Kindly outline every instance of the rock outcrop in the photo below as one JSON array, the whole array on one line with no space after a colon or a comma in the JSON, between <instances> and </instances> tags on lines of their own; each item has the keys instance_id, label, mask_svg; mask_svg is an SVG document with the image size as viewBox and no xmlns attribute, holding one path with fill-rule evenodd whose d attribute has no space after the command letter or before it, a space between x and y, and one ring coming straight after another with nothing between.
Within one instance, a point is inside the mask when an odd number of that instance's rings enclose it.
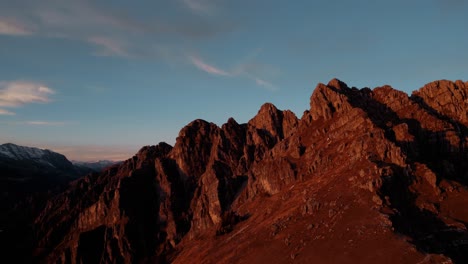
<instances>
[{"instance_id":1,"label":"rock outcrop","mask_svg":"<svg viewBox=\"0 0 468 264\"><path fill-rule=\"evenodd\" d=\"M256 116L245 124L239 124L232 118L220 127L202 120L195 120L182 129L173 147L163 143L142 148L133 158L99 173L91 174L75 182L64 192L51 199L35 222L35 261L51 263L124 263L145 262L166 263L288 263L295 260L301 263L441 263L465 263L468 259L468 212L465 205L468 200L468 149L467 140L468 84L461 82L438 81L427 85L410 96L389 86L357 89L335 79L326 84L318 84L311 97L310 108L299 120L291 111L281 111L271 104L263 105Z\"/></svg>"}]
</instances>

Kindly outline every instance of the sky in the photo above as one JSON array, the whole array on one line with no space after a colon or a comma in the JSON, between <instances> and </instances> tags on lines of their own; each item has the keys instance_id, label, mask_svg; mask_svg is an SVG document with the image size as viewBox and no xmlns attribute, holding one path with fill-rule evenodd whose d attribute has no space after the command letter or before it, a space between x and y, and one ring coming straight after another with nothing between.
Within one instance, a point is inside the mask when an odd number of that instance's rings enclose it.
<instances>
[{"instance_id":1,"label":"sky","mask_svg":"<svg viewBox=\"0 0 468 264\"><path fill-rule=\"evenodd\" d=\"M138 1L108 0L97 1L85 0L0 0L0 143L12 142L17 144L52 149L66 155L71 160L95 161L100 159L121 160L129 158L144 145L153 145L163 141L173 145L180 129L191 121L199 118L221 125L231 117L243 124L255 115L263 103L271 102L281 109L290 109L300 117L309 107L309 98L317 84L337 77L351 86L372 88L388 84L397 89L409 93L437 79L468 80L468 0L367 1L307 0L284 1L268 0L142 0Z\"/></svg>"}]
</instances>

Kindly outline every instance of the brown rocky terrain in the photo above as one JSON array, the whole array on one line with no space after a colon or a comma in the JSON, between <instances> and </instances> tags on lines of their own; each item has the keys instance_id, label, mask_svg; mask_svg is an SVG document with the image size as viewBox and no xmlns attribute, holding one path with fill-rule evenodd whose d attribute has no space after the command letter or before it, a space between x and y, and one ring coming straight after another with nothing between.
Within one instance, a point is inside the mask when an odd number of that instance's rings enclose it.
<instances>
[{"instance_id":1,"label":"brown rocky terrain","mask_svg":"<svg viewBox=\"0 0 468 264\"><path fill-rule=\"evenodd\" d=\"M220 127L202 120L195 120L182 129L173 147L164 143L144 147L133 157L100 173L94 173L72 183L67 190L51 199L35 221L33 260L44 263L335 263L468 263L468 257L468 142L468 82L437 81L426 85L410 96L389 86L357 89L335 79L326 84L318 84L310 99L310 108L299 120L291 111L281 111L271 104L263 105L256 116L246 124L239 124L232 118Z\"/></svg>"}]
</instances>

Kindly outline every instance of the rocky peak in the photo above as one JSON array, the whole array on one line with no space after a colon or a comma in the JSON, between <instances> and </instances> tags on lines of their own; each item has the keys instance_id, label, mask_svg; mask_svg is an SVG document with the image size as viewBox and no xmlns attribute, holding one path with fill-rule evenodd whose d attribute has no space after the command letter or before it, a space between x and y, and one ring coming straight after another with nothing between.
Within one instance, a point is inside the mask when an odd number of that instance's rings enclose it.
<instances>
[{"instance_id":1,"label":"rocky peak","mask_svg":"<svg viewBox=\"0 0 468 264\"><path fill-rule=\"evenodd\" d=\"M227 122L222 126L223 129L226 128L238 127L239 125L239 124L235 119L231 117L232 118L229 118Z\"/></svg>"},{"instance_id":2,"label":"rocky peak","mask_svg":"<svg viewBox=\"0 0 468 264\"><path fill-rule=\"evenodd\" d=\"M219 135L220 129L216 124L199 119L190 123L181 130L176 140L176 143L173 149L169 155L169 157L175 160L179 165L182 171L189 175L197 177L201 176L205 170L211 154L211 149L213 144L213 140L215 136Z\"/></svg>"},{"instance_id":3,"label":"rocky peak","mask_svg":"<svg viewBox=\"0 0 468 264\"><path fill-rule=\"evenodd\" d=\"M237 165L241 157L244 153L244 149L246 142L246 138L247 128L246 124L238 124L233 118L229 118L228 122L222 125L223 136L220 139L219 146L220 144L220 149L226 156L223 160L229 163Z\"/></svg>"},{"instance_id":4,"label":"rocky peak","mask_svg":"<svg viewBox=\"0 0 468 264\"><path fill-rule=\"evenodd\" d=\"M254 118L249 121L249 125L259 129L263 129L267 131L274 136L279 136L277 135L281 132L277 130L281 125L281 114L279 110L273 104L269 103L264 103L266 104L262 105L257 114Z\"/></svg>"},{"instance_id":5,"label":"rocky peak","mask_svg":"<svg viewBox=\"0 0 468 264\"><path fill-rule=\"evenodd\" d=\"M183 128L181 130L177 139L175 140L178 142L183 139L186 138L201 137L206 135L209 134L212 129L216 129L217 127L214 123L210 123L206 121L201 119L198 119L193 121L188 124Z\"/></svg>"},{"instance_id":6,"label":"rocky peak","mask_svg":"<svg viewBox=\"0 0 468 264\"><path fill-rule=\"evenodd\" d=\"M313 120L317 120L321 118L327 120L332 118L334 113L343 111L344 110L348 110L353 107L349 104L347 95L352 92L350 88L343 82L337 79L333 79L326 85L320 82L315 89L310 99L310 114Z\"/></svg>"},{"instance_id":7,"label":"rocky peak","mask_svg":"<svg viewBox=\"0 0 468 264\"><path fill-rule=\"evenodd\" d=\"M377 102L385 106L389 107L395 111L397 111L404 107L408 107L409 104L411 104L410 100L408 96L405 92L399 91L388 85L383 85L385 86L374 88L370 94L376 103Z\"/></svg>"},{"instance_id":8,"label":"rocky peak","mask_svg":"<svg viewBox=\"0 0 468 264\"><path fill-rule=\"evenodd\" d=\"M454 82L446 80L439 80L427 84L419 90L412 93L412 99L424 104L425 108L432 112L437 112L441 113L447 117L461 122L465 125L468 125L468 111L465 110L468 106L468 82L464 82L460 80Z\"/></svg>"},{"instance_id":9,"label":"rocky peak","mask_svg":"<svg viewBox=\"0 0 468 264\"><path fill-rule=\"evenodd\" d=\"M277 141L285 137L290 135L291 131L297 126L298 120L294 113L288 110L282 111L277 109L273 104L269 103L265 103L260 109L255 117L248 122L249 126L262 130L266 132L270 135Z\"/></svg>"},{"instance_id":10,"label":"rocky peak","mask_svg":"<svg viewBox=\"0 0 468 264\"><path fill-rule=\"evenodd\" d=\"M385 86L378 87L373 89L372 91L373 93L381 96L382 97L387 96L385 97L392 98L407 98L408 96L407 94L401 91L394 89L392 86L388 85L383 85Z\"/></svg>"},{"instance_id":11,"label":"rocky peak","mask_svg":"<svg viewBox=\"0 0 468 264\"><path fill-rule=\"evenodd\" d=\"M344 90L349 89L348 85L340 80L336 78L335 78L331 80L330 80L327 85L328 87L332 87L339 90Z\"/></svg>"},{"instance_id":12,"label":"rocky peak","mask_svg":"<svg viewBox=\"0 0 468 264\"><path fill-rule=\"evenodd\" d=\"M143 157L147 156L156 157L156 156L161 157L166 155L171 151L173 147L165 142L162 142L157 145L153 146L145 146L140 149L135 156L139 157Z\"/></svg>"}]
</instances>

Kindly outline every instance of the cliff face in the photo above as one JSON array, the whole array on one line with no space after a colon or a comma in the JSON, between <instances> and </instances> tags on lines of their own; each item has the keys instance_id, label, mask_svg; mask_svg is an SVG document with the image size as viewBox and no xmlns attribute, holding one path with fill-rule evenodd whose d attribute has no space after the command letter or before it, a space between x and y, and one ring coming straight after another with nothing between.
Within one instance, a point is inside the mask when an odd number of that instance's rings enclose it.
<instances>
[{"instance_id":1,"label":"cliff face","mask_svg":"<svg viewBox=\"0 0 468 264\"><path fill-rule=\"evenodd\" d=\"M256 116L246 124L238 124L233 118L220 127L202 120L195 120L181 130L174 147L163 143L142 148L134 157L101 173L92 174L73 183L67 191L51 199L35 223L36 249L34 255L38 261L75 263L116 262L233 263L283 263L294 261L305 263L405 263L451 261L462 264L468 260L467 203L468 162L467 141L468 83L440 81L429 84L409 96L386 85L372 90L351 88L335 78L327 84L318 84L311 97L311 107L299 120L291 111L281 111L271 104L263 105Z\"/></svg>"}]
</instances>

